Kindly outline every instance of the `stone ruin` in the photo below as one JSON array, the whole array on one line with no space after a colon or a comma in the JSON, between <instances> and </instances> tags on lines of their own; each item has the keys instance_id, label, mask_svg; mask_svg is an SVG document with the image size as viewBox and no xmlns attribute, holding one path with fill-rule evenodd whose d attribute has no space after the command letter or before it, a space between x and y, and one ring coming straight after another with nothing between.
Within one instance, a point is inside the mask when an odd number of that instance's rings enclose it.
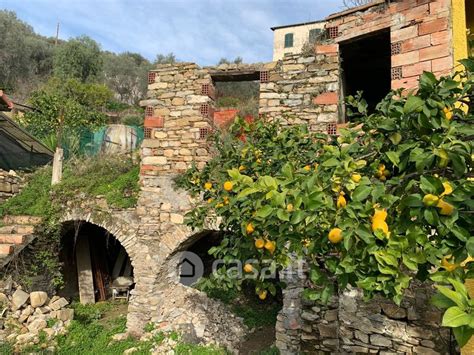
<instances>
[{"instance_id":1,"label":"stone ruin","mask_svg":"<svg viewBox=\"0 0 474 355\"><path fill-rule=\"evenodd\" d=\"M202 68L192 62L159 65L148 73L148 95L141 103L145 110L145 139L141 145L140 196L137 207L126 210L113 210L102 200L98 208L95 200L78 208L66 206L63 221L81 221L100 226L112 234L126 250L134 270L135 287L132 291L128 309L127 328L131 334L141 334L146 324L153 321L159 330L182 329L198 341L220 344L234 350L247 331L241 320L231 314L224 305L207 297L204 293L179 283L179 277L171 271L177 269L179 253L206 235L206 231L193 231L184 224L184 216L192 207L193 202L186 192L177 190L172 180L194 164L201 169L212 156L212 147L207 138L217 128L212 115L216 108L215 81L259 81L259 119L280 119L284 125L306 123L311 130L336 134L339 124L345 124L344 96L352 93L350 73L357 71L352 64L364 64L364 60L354 57L354 46L368 46L371 40L380 41L385 49L383 59L385 67L358 73L369 79L379 79L387 88L413 87L423 70L434 71L437 76L449 72L453 66L453 52L448 45L452 38L449 0L404 0L389 2L378 0L368 5L327 18L325 36L311 53L290 55L277 62L245 65L226 65ZM375 300L364 304L358 290L344 291L325 306L311 304L301 298L301 291L308 280L283 273L281 278L289 278L287 287L283 292L283 307L279 314L276 329L277 346L283 354L327 352L414 353L448 353L451 345L449 332L439 326L440 313L426 303L432 288L428 285L414 285L399 308L389 301ZM376 95L383 95L385 90L378 86ZM365 55L372 53L363 49Z\"/></svg>"}]
</instances>

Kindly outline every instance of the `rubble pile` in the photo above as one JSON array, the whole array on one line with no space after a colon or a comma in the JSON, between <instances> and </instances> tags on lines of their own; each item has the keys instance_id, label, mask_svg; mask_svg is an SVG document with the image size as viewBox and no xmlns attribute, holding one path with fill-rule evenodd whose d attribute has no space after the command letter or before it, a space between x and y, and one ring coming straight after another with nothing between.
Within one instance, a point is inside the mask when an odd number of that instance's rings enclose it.
<instances>
[{"instance_id":1,"label":"rubble pile","mask_svg":"<svg viewBox=\"0 0 474 355\"><path fill-rule=\"evenodd\" d=\"M54 296L50 299L47 293L42 291L36 291L29 293L24 291L20 286L15 289L3 290L6 292L0 292L0 343L5 342L12 343L17 350L34 344L39 344L40 339L53 340L58 334L64 334L74 316L74 310L66 307L69 303L65 298ZM50 343L48 341L48 346L54 346L54 342Z\"/></svg>"}]
</instances>

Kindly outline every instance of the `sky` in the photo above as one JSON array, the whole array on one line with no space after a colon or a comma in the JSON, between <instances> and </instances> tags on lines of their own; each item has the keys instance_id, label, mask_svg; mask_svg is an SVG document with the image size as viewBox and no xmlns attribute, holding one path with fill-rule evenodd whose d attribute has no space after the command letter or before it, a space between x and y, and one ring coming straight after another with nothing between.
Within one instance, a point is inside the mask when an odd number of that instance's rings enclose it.
<instances>
[{"instance_id":1,"label":"sky","mask_svg":"<svg viewBox=\"0 0 474 355\"><path fill-rule=\"evenodd\" d=\"M248 63L271 61L273 34L269 27L318 20L342 9L342 0L142 0L0 0L0 9L15 11L18 17L32 26L37 33L47 36L55 36L56 26L60 22L60 39L66 39L82 35L89 36L98 42L103 49L119 53L127 51L139 53L151 60L158 54L174 53L179 60L195 62L201 65L214 65L223 57L230 59L240 56Z\"/></svg>"}]
</instances>

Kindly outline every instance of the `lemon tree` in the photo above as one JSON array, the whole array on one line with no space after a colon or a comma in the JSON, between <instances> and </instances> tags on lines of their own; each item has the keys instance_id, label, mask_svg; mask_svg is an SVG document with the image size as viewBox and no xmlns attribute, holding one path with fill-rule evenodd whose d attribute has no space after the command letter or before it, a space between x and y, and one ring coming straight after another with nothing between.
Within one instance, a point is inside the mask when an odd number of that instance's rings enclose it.
<instances>
[{"instance_id":1,"label":"lemon tree","mask_svg":"<svg viewBox=\"0 0 474 355\"><path fill-rule=\"evenodd\" d=\"M474 277L473 207L474 182L472 177L474 114L469 108L474 88L474 61L464 60L465 70L439 79L427 72L421 76L418 90L403 95L401 91L390 92L377 106L375 112L368 114L366 102L360 97L349 98L347 105L353 126L335 137L309 131L305 126L283 126L276 122L259 121L249 124L241 120L235 123L229 134L216 137L216 155L203 170L191 169L179 179L178 185L187 188L200 201L187 216L187 222L195 228L203 228L206 219L219 217L220 229L225 233L221 245L210 250L211 255L225 262L213 276L213 281L227 287L238 287L250 272L258 277L253 278L257 295L262 299L276 292L276 287L262 270L278 271L288 266L294 256L304 258L310 266L309 275L314 285L305 290L305 297L325 303L332 294L351 284L363 290L367 297L379 294L392 299L399 304L406 289L414 279L434 281L439 291L433 302L446 310L442 325L452 327L461 346L468 340L474 329L474 300L469 297L463 285L464 279ZM246 265L243 277L237 278L230 272L231 264L236 258Z\"/></svg>"}]
</instances>

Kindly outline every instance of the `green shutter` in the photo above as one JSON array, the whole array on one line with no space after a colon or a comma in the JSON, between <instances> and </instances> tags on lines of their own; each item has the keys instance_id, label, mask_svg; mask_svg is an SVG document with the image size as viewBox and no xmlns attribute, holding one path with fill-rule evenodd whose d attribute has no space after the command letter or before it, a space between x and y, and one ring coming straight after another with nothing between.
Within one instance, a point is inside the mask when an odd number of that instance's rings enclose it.
<instances>
[{"instance_id":1,"label":"green shutter","mask_svg":"<svg viewBox=\"0 0 474 355\"><path fill-rule=\"evenodd\" d=\"M285 35L285 48L293 47L293 33L288 33L286 34Z\"/></svg>"}]
</instances>

